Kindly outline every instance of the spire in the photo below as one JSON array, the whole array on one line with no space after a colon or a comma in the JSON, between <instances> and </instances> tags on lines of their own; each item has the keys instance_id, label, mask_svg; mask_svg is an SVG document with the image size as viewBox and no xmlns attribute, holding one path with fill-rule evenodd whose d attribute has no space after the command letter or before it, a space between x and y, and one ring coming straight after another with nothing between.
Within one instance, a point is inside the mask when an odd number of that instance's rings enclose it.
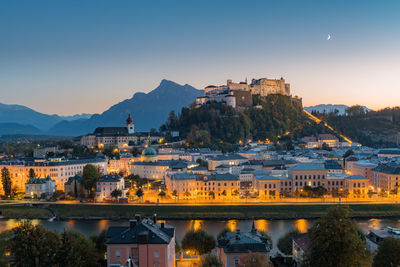
<instances>
[{"instance_id":1,"label":"spire","mask_svg":"<svg viewBox=\"0 0 400 267\"><path fill-rule=\"evenodd\" d=\"M256 229L254 220L253 219L251 232L254 233L257 231Z\"/></svg>"},{"instance_id":2,"label":"spire","mask_svg":"<svg viewBox=\"0 0 400 267\"><path fill-rule=\"evenodd\" d=\"M133 123L133 121L130 114L129 113L127 120L126 121L127 126L128 125Z\"/></svg>"}]
</instances>

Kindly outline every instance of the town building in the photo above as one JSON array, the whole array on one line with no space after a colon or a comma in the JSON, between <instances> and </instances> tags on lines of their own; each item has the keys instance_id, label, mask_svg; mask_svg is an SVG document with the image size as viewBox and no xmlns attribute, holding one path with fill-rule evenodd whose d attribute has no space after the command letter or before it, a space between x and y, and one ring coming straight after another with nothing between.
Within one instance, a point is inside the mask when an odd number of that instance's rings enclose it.
<instances>
[{"instance_id":1,"label":"town building","mask_svg":"<svg viewBox=\"0 0 400 267\"><path fill-rule=\"evenodd\" d=\"M125 183L124 178L118 175L105 175L101 177L100 177L96 183L96 200L101 201L108 200L113 198L111 194L114 190L119 190L123 193L121 197L125 197L128 191L125 187Z\"/></svg>"},{"instance_id":2,"label":"town building","mask_svg":"<svg viewBox=\"0 0 400 267\"><path fill-rule=\"evenodd\" d=\"M250 232L241 232L239 228L234 232L228 232L221 237L221 238L217 240L217 256L222 263L224 267L236 266L240 266L240 261L242 257L246 255L250 252L258 254L264 256L267 264L269 260L268 256L270 251L270 246L272 246L268 238L261 233L257 231L253 222L252 228Z\"/></svg>"},{"instance_id":3,"label":"town building","mask_svg":"<svg viewBox=\"0 0 400 267\"><path fill-rule=\"evenodd\" d=\"M379 245L383 240L384 238L391 237L398 239L400 238L400 229L393 228L391 227L386 227L388 228L378 230L372 229L369 232L366 236L367 245L367 249L368 249L372 252L376 252L378 249Z\"/></svg>"},{"instance_id":4,"label":"town building","mask_svg":"<svg viewBox=\"0 0 400 267\"><path fill-rule=\"evenodd\" d=\"M94 158L70 159L66 160L61 158L57 159L29 160L7 159L0 161L0 168L7 168L9 171L13 186L18 192L24 192L25 184L29 179L29 172L32 168L37 177L45 177L50 176L55 182L58 190L64 191L64 185L68 180L68 178L77 174L82 174L83 168L88 164L94 165L98 170L101 176L107 173L107 160L103 157L98 157ZM2 185L0 182L0 192L3 192Z\"/></svg>"},{"instance_id":5,"label":"town building","mask_svg":"<svg viewBox=\"0 0 400 267\"><path fill-rule=\"evenodd\" d=\"M378 157L383 158L389 158L389 159L393 158L400 157L400 149L396 148L392 148L394 149L383 149L378 152Z\"/></svg>"},{"instance_id":6,"label":"town building","mask_svg":"<svg viewBox=\"0 0 400 267\"><path fill-rule=\"evenodd\" d=\"M85 190L82 181L82 175L80 174L78 174L74 176L68 178L68 180L64 185L65 194L66 196L70 196L75 198L79 197L83 197L87 196L87 190Z\"/></svg>"},{"instance_id":7,"label":"town building","mask_svg":"<svg viewBox=\"0 0 400 267\"><path fill-rule=\"evenodd\" d=\"M159 223L155 215L152 219L146 218L142 219L140 215L136 215L135 218L129 221L129 226L125 227L118 226L109 228L106 235L107 257L107 267L134 266L146 266L171 267L175 267L175 228L163 222Z\"/></svg>"},{"instance_id":8,"label":"town building","mask_svg":"<svg viewBox=\"0 0 400 267\"><path fill-rule=\"evenodd\" d=\"M303 137L305 138L301 139L306 143L306 147L310 149L317 148L322 148L324 143L325 144L331 148L336 148L340 147L340 143L338 138L335 136L331 134L320 134L316 136Z\"/></svg>"},{"instance_id":9,"label":"town building","mask_svg":"<svg viewBox=\"0 0 400 267\"><path fill-rule=\"evenodd\" d=\"M134 124L130 114L127 119L125 127L100 127L96 128L94 132L81 137L80 142L81 145L94 148L101 148L114 146L121 147L127 147L133 144L138 144L138 136L134 135L135 131L134 130Z\"/></svg>"},{"instance_id":10,"label":"town building","mask_svg":"<svg viewBox=\"0 0 400 267\"><path fill-rule=\"evenodd\" d=\"M360 160L362 161L357 161L352 163L351 170L350 174L355 175L360 175L365 177L369 179L372 186L373 182L373 169L377 167L379 165L378 164L368 161Z\"/></svg>"},{"instance_id":11,"label":"town building","mask_svg":"<svg viewBox=\"0 0 400 267\"><path fill-rule=\"evenodd\" d=\"M176 198L182 200L209 201L231 201L239 197L240 183L238 176L230 174L220 174L198 175L188 172L181 172L179 173L175 173L171 175L167 175L165 181L168 192L171 193L176 192Z\"/></svg>"},{"instance_id":12,"label":"town building","mask_svg":"<svg viewBox=\"0 0 400 267\"><path fill-rule=\"evenodd\" d=\"M400 164L395 163L392 163L388 164L380 164L376 167L372 169L373 174L372 185L373 186L375 190L379 191L383 190L384 191L398 190L398 188L400 184Z\"/></svg>"},{"instance_id":13,"label":"town building","mask_svg":"<svg viewBox=\"0 0 400 267\"><path fill-rule=\"evenodd\" d=\"M208 165L208 169L211 170L216 170L216 167L220 166L220 165L237 166L241 164L249 161L248 159L244 157L237 154L228 154L224 155L221 155L207 158Z\"/></svg>"},{"instance_id":14,"label":"town building","mask_svg":"<svg viewBox=\"0 0 400 267\"><path fill-rule=\"evenodd\" d=\"M293 185L292 190L298 192L306 186L312 187L323 186L327 176L327 170L319 164L315 163L301 163L297 165L289 168L289 176L293 181Z\"/></svg>"},{"instance_id":15,"label":"town building","mask_svg":"<svg viewBox=\"0 0 400 267\"><path fill-rule=\"evenodd\" d=\"M36 198L41 197L44 195L46 197L51 197L53 194L57 189L54 180L51 179L49 175L45 178L31 178L25 185L25 196L27 197Z\"/></svg>"}]
</instances>

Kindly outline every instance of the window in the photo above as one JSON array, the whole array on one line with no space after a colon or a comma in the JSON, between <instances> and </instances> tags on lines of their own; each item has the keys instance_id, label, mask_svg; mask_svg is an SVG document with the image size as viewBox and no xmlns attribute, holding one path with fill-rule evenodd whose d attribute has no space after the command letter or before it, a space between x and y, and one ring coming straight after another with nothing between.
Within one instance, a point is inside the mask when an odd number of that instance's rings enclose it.
<instances>
[{"instance_id":1,"label":"window","mask_svg":"<svg viewBox=\"0 0 400 267\"><path fill-rule=\"evenodd\" d=\"M121 256L120 251L121 250L116 250L115 252L115 256L119 258Z\"/></svg>"},{"instance_id":2,"label":"window","mask_svg":"<svg viewBox=\"0 0 400 267\"><path fill-rule=\"evenodd\" d=\"M159 256L159 251L158 250L154 250L154 258L158 258Z\"/></svg>"}]
</instances>

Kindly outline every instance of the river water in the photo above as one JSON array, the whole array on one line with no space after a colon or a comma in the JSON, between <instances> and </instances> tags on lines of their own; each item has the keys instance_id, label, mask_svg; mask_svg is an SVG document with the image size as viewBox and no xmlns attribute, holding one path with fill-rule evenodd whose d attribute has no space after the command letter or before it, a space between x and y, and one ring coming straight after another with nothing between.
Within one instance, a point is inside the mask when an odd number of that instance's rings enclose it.
<instances>
[{"instance_id":1,"label":"river water","mask_svg":"<svg viewBox=\"0 0 400 267\"><path fill-rule=\"evenodd\" d=\"M250 231L253 221L251 220L230 220L226 221L204 220L170 220L165 222L176 227L176 237L179 242L188 230L195 229L203 229L216 237L220 231L226 227L233 231L239 228L242 231ZM95 220L77 220L59 221L31 220L33 224L40 224L50 230L55 230L59 232L66 230L73 230L78 231L88 236L99 233L111 226L127 226L129 221ZM272 238L274 246L272 253L276 252L276 245L279 238L287 232L293 229L297 229L304 234L312 225L315 220L301 219L296 220L255 220L255 225L258 230L267 232ZM400 228L400 219L361 219L356 221L364 232L367 232L371 229L381 229L388 226ZM11 229L19 224L19 220L10 219L8 220L0 220L0 232Z\"/></svg>"}]
</instances>

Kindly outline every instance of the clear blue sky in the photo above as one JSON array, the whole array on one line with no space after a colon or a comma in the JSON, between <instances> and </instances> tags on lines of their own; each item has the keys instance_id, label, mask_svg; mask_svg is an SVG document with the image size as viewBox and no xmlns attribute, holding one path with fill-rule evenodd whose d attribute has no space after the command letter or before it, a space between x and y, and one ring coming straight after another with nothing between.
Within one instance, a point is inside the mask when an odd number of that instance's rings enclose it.
<instances>
[{"instance_id":1,"label":"clear blue sky","mask_svg":"<svg viewBox=\"0 0 400 267\"><path fill-rule=\"evenodd\" d=\"M211 84L224 84L228 78L238 82L247 78L278 78L282 76L291 84L293 93L302 97L305 105L324 103L343 104L362 104L374 108L399 105L400 91L400 1L392 0L378 1L300 1L296 0L268 1L226 1L222 0L204 1L126 1L82 1L0 0L0 102L8 104L23 104L42 112L63 114L88 113L102 112L111 105L130 97L137 91L147 92L155 88L163 78L201 88ZM326 40L328 33L333 37Z\"/></svg>"}]
</instances>

